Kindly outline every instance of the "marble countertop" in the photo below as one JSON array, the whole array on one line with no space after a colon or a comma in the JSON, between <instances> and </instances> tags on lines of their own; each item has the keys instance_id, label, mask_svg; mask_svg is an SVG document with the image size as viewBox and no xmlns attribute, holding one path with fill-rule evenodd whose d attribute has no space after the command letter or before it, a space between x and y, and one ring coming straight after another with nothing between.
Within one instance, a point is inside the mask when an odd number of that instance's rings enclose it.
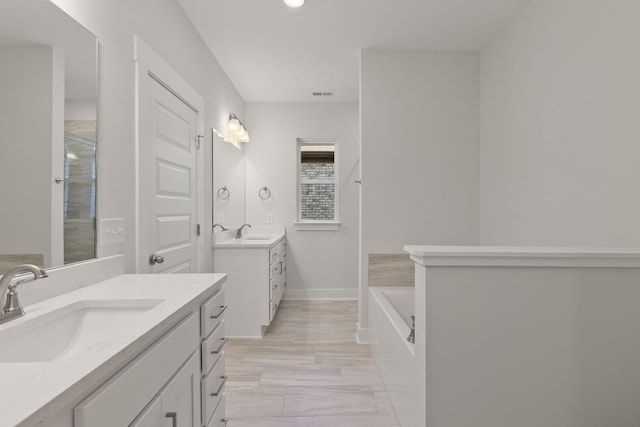
<instances>
[{"instance_id":1,"label":"marble countertop","mask_svg":"<svg viewBox=\"0 0 640 427\"><path fill-rule=\"evenodd\" d=\"M270 248L285 237L284 227L275 226L271 227L257 227L245 230L244 238L238 239L235 238L235 231L229 231L222 233L215 233L212 246L214 248Z\"/></svg>"},{"instance_id":2,"label":"marble countertop","mask_svg":"<svg viewBox=\"0 0 640 427\"><path fill-rule=\"evenodd\" d=\"M640 267L640 248L569 247L503 246L450 246L408 245L402 248L410 254L412 259L421 265L438 266L493 266L588 267Z\"/></svg>"},{"instance_id":3,"label":"marble countertop","mask_svg":"<svg viewBox=\"0 0 640 427\"><path fill-rule=\"evenodd\" d=\"M0 394L2 409L0 416L0 426L35 425L41 424L46 425L49 418L87 394L117 372L182 319L199 308L214 292L213 285L226 281L226 274L179 274L175 275L123 275L52 298L25 307L26 316L0 326L0 347L5 336L11 335L11 328L62 307L82 301L147 300L163 300L134 321L119 322L116 318L112 323L104 325L104 334L110 338L104 344L88 348L71 357L50 362L0 363L0 376L3 384Z\"/></svg>"}]
</instances>

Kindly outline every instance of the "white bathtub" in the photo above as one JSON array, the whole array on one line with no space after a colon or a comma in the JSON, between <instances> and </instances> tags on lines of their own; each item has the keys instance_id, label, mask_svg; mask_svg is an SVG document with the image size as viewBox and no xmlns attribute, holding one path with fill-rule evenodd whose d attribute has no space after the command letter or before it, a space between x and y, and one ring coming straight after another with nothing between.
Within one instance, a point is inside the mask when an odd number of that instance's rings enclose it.
<instances>
[{"instance_id":1,"label":"white bathtub","mask_svg":"<svg viewBox=\"0 0 640 427\"><path fill-rule=\"evenodd\" d=\"M369 323L372 333L370 346L395 411L402 427L414 427L415 374L414 357L414 345L405 340L409 336L411 323L410 316L414 314L414 297L415 293L413 287L370 287Z\"/></svg>"}]
</instances>

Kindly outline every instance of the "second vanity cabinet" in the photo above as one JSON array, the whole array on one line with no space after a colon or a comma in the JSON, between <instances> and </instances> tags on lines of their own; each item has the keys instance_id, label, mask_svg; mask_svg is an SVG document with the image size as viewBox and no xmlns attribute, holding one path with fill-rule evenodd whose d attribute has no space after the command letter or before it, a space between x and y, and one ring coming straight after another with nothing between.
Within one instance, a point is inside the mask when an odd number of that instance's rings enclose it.
<instances>
[{"instance_id":1,"label":"second vanity cabinet","mask_svg":"<svg viewBox=\"0 0 640 427\"><path fill-rule=\"evenodd\" d=\"M269 253L270 265L269 286L270 292L269 296L270 318L269 320L272 321L276 313L284 292L286 285L286 240L282 239L280 242L270 249Z\"/></svg>"},{"instance_id":2,"label":"second vanity cabinet","mask_svg":"<svg viewBox=\"0 0 640 427\"><path fill-rule=\"evenodd\" d=\"M229 337L262 337L266 329L274 318L286 287L286 239L283 235L268 244L255 244L231 243L214 246L214 271L228 273L226 296L229 308L227 315L226 331Z\"/></svg>"},{"instance_id":3,"label":"second vanity cabinet","mask_svg":"<svg viewBox=\"0 0 640 427\"><path fill-rule=\"evenodd\" d=\"M219 284L215 293L194 312L190 314L128 365L78 405L74 409L74 427L130 426L135 427L155 427L159 426L178 427L217 427L226 425L223 394L226 380L224 357L224 347L226 342L225 323L225 292Z\"/></svg>"}]
</instances>

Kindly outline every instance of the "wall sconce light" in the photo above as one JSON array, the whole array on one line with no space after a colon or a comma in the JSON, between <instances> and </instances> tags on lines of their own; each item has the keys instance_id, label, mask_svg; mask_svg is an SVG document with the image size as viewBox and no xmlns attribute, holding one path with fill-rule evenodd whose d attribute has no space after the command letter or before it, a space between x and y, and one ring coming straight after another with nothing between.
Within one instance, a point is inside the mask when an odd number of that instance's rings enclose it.
<instances>
[{"instance_id":1,"label":"wall sconce light","mask_svg":"<svg viewBox=\"0 0 640 427\"><path fill-rule=\"evenodd\" d=\"M250 142L249 134L245 127L235 114L231 113L223 136L223 141L230 142L236 144L239 142L246 143Z\"/></svg>"}]
</instances>

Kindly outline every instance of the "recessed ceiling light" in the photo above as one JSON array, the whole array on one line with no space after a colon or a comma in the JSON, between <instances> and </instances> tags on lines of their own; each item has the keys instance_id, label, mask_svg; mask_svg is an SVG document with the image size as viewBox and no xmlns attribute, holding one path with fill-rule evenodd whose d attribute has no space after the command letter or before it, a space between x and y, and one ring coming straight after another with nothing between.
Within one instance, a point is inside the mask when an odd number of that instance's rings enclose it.
<instances>
[{"instance_id":1,"label":"recessed ceiling light","mask_svg":"<svg viewBox=\"0 0 640 427\"><path fill-rule=\"evenodd\" d=\"M297 8L303 5L305 1L306 0L284 0L284 3L288 6L292 8Z\"/></svg>"}]
</instances>

